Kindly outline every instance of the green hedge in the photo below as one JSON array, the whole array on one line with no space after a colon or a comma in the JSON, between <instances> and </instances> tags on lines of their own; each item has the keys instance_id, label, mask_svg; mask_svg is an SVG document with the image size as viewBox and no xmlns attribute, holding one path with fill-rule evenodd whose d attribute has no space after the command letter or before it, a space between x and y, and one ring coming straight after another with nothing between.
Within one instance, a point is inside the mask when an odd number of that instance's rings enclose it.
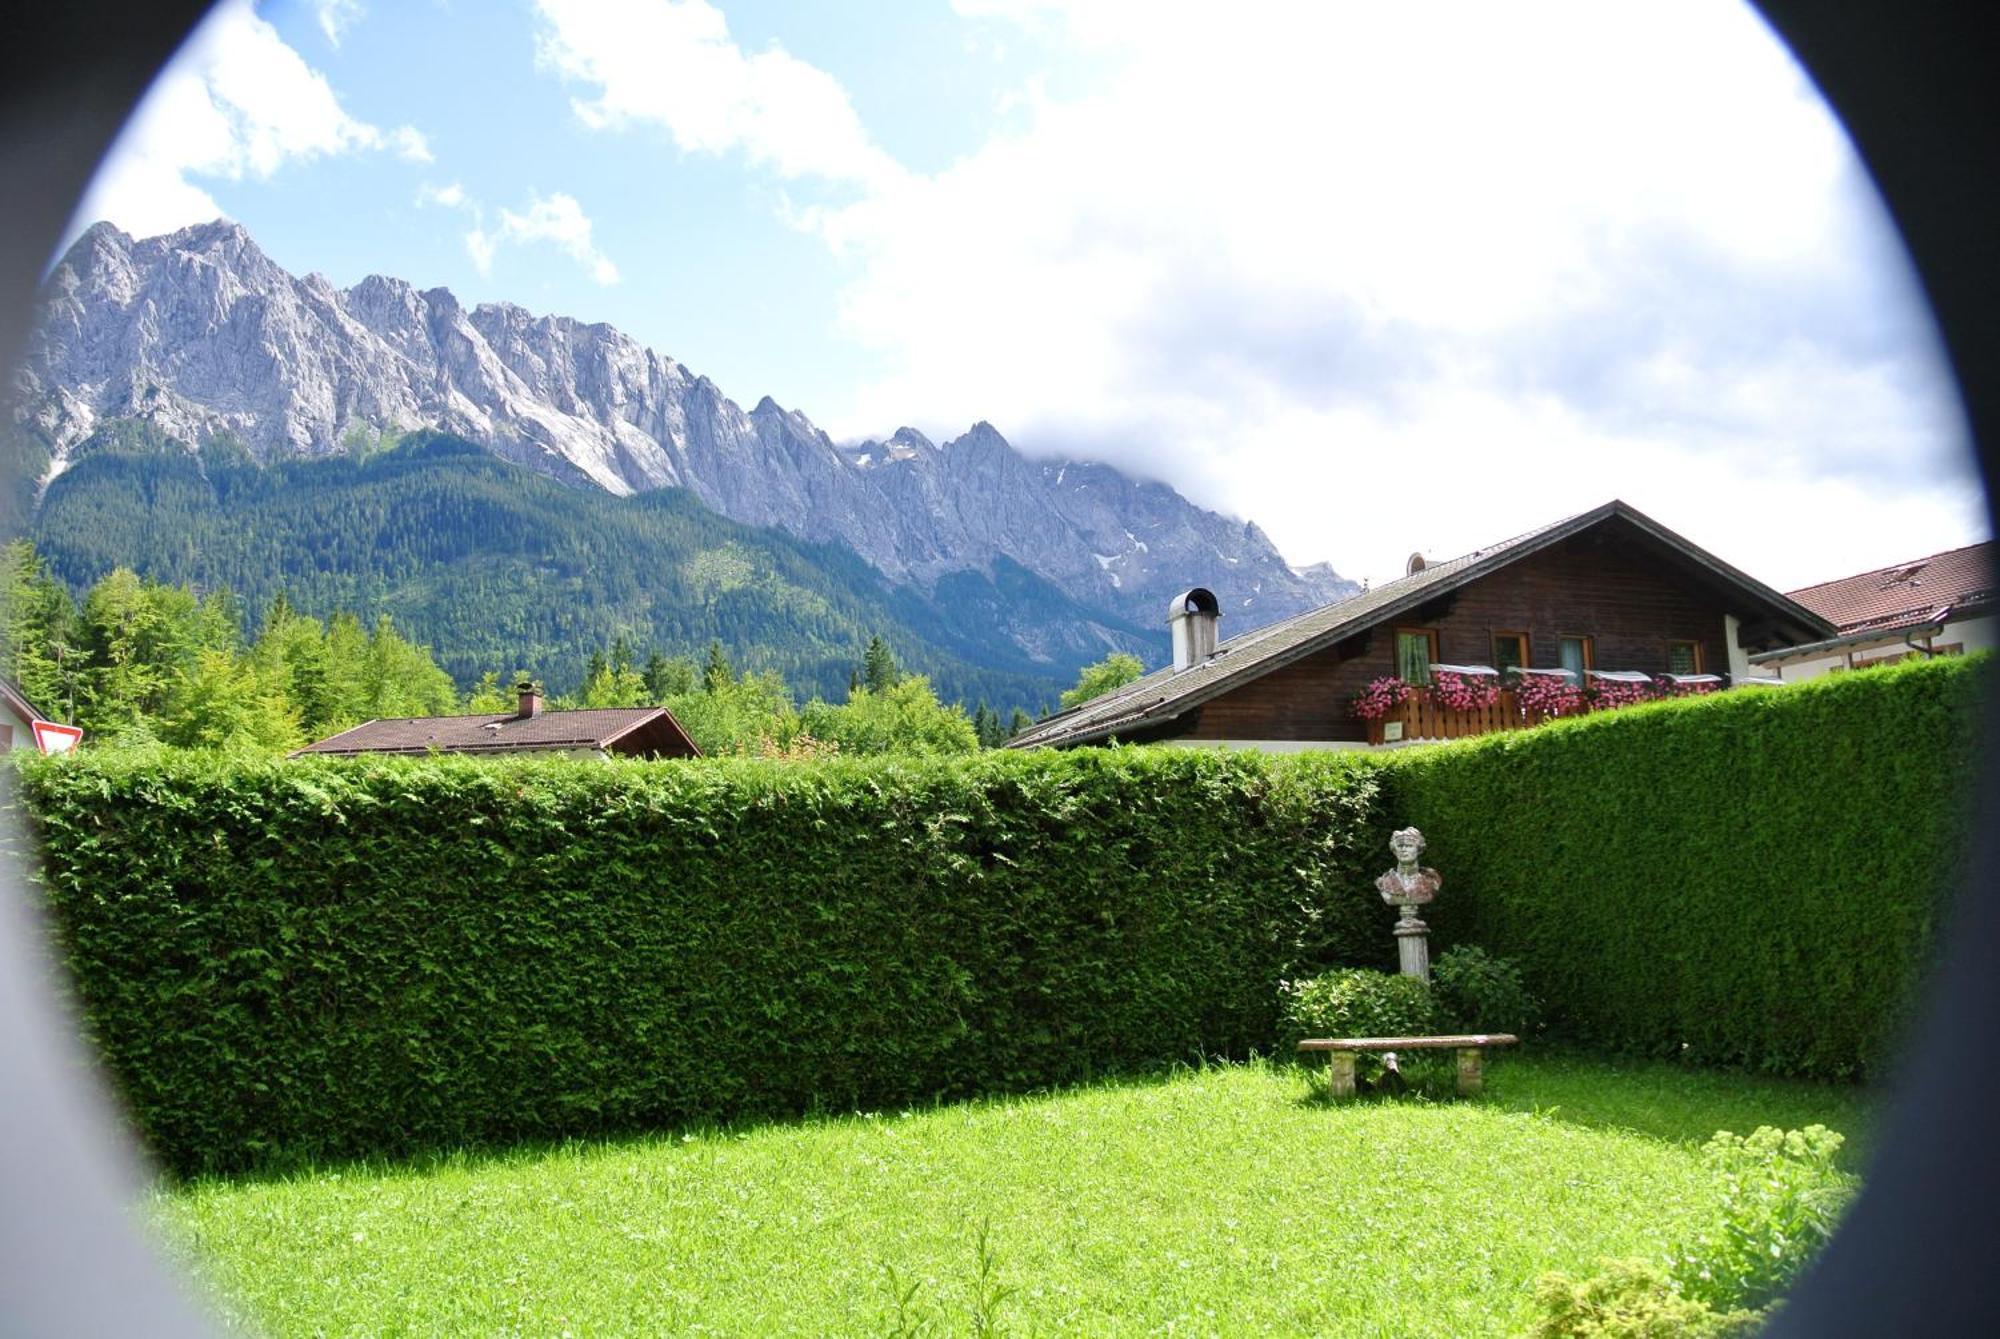
<instances>
[{"instance_id":1,"label":"green hedge","mask_svg":"<svg viewBox=\"0 0 2000 1339\"><path fill-rule=\"evenodd\" d=\"M1385 838L1374 767L1354 761L1122 749L927 762L697 763L429 760L238 762L167 752L54 759L22 768L24 804L45 843L44 889L87 1023L137 1123L165 1164L181 1171L603 1132L816 1108L841 1111L1076 1080L1097 1073L1270 1046L1278 980L1303 965L1380 960L1390 947L1380 904L1344 893L1367 885Z\"/></svg>"},{"instance_id":2,"label":"green hedge","mask_svg":"<svg viewBox=\"0 0 2000 1339\"><path fill-rule=\"evenodd\" d=\"M1393 814L1422 828L1446 884L1428 917L1441 944L1469 941L1522 962L1557 1031L1587 1044L1800 1075L1847 1076L1879 1071L1908 1013L1968 844L1979 708L1990 686L1990 657L1933 661L1626 710L1392 757L1386 779Z\"/></svg>"},{"instance_id":3,"label":"green hedge","mask_svg":"<svg viewBox=\"0 0 2000 1339\"><path fill-rule=\"evenodd\" d=\"M1804 1075L1847 1076L1879 1069L1911 1002L1964 849L1984 662L1943 661L1610 713L1514 734L1373 758L1101 749L924 761L610 763L457 759L235 762L167 751L32 761L20 770L22 804L44 840L43 889L88 1028L155 1152L178 1171L570 1136L818 1109L839 1111L1042 1085L1272 1045L1279 980L1331 965L1390 965L1392 916L1373 891L1391 826L1415 821L1446 884L1430 913L1438 950L1469 941L1521 962L1555 1032L1589 1044Z\"/></svg>"}]
</instances>

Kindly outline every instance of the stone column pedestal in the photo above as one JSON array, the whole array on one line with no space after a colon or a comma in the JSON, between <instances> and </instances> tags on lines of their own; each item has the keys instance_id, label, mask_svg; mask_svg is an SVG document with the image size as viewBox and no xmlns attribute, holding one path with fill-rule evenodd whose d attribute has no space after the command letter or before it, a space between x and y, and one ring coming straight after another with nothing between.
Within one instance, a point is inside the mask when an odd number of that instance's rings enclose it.
<instances>
[{"instance_id":1,"label":"stone column pedestal","mask_svg":"<svg viewBox=\"0 0 2000 1339\"><path fill-rule=\"evenodd\" d=\"M1336 1100L1350 1099L1356 1095L1356 1053L1349 1051L1334 1051L1330 1053L1329 1091L1331 1097Z\"/></svg>"},{"instance_id":2,"label":"stone column pedestal","mask_svg":"<svg viewBox=\"0 0 2000 1339\"><path fill-rule=\"evenodd\" d=\"M1463 1096L1474 1096L1481 1092L1483 1084L1482 1050L1477 1047L1457 1049L1457 1091Z\"/></svg>"},{"instance_id":3,"label":"stone column pedestal","mask_svg":"<svg viewBox=\"0 0 2000 1339\"><path fill-rule=\"evenodd\" d=\"M1411 914L1397 923L1394 930L1398 945L1400 974L1412 976L1428 982L1431 978L1427 939L1428 925Z\"/></svg>"}]
</instances>

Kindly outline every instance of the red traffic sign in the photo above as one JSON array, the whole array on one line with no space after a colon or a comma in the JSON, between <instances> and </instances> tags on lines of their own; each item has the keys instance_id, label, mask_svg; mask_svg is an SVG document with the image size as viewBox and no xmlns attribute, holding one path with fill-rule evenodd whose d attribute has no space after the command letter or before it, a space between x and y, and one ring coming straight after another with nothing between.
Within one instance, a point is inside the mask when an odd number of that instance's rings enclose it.
<instances>
[{"instance_id":1,"label":"red traffic sign","mask_svg":"<svg viewBox=\"0 0 2000 1339\"><path fill-rule=\"evenodd\" d=\"M83 736L82 728L36 719L32 724L33 737L38 748L45 756L73 751Z\"/></svg>"}]
</instances>

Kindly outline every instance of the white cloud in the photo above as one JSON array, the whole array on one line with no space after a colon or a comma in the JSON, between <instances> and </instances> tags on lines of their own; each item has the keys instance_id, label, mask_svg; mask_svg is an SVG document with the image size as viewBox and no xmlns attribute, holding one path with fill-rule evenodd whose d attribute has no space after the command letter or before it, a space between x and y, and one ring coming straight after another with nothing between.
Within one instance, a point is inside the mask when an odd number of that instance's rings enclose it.
<instances>
[{"instance_id":1,"label":"white cloud","mask_svg":"<svg viewBox=\"0 0 2000 1339\"><path fill-rule=\"evenodd\" d=\"M247 177L268 178L287 162L386 148L411 161L429 161L429 150L420 132L406 126L387 132L349 115L325 80L257 14L249 0L223 0L200 24L137 109L91 185L77 217L82 224L104 217L139 235L157 234L226 213L197 179L236 181Z\"/></svg>"},{"instance_id":2,"label":"white cloud","mask_svg":"<svg viewBox=\"0 0 2000 1339\"><path fill-rule=\"evenodd\" d=\"M617 267L595 244L593 223L573 196L559 192L544 196L533 192L524 211L500 209L498 227L487 228L484 208L456 182L440 186L426 184L419 188L415 202L421 207L435 206L460 211L471 217L472 225L463 236L468 254L481 276L488 275L503 244L548 243L571 257L599 285L613 285L621 280Z\"/></svg>"},{"instance_id":3,"label":"white cloud","mask_svg":"<svg viewBox=\"0 0 2000 1339\"><path fill-rule=\"evenodd\" d=\"M468 203L468 198L463 188L459 183L454 182L443 186L434 186L427 183L419 187L416 203L420 206L435 205L451 208L458 208Z\"/></svg>"},{"instance_id":4,"label":"white cloud","mask_svg":"<svg viewBox=\"0 0 2000 1339\"><path fill-rule=\"evenodd\" d=\"M365 16L366 10L359 0L314 0L314 11L319 25L328 42L335 47L339 46L345 31Z\"/></svg>"},{"instance_id":5,"label":"white cloud","mask_svg":"<svg viewBox=\"0 0 2000 1339\"><path fill-rule=\"evenodd\" d=\"M1619 494L1773 581L1805 580L1832 535L1836 565L1971 537L1981 523L1954 398L1899 250L1842 133L1789 57L1746 6L1734 3L1389 6L1279 2L1230 8L1150 1L954 0L981 23L1016 23L1058 58L1087 56L1104 73L1085 96L1023 98L1008 129L933 177L885 174L860 201L800 214L857 273L842 299L843 327L886 363L829 425L855 435L907 422L936 433L989 417L1026 449L1089 454L1172 482L1201 501L1256 518L1292 557L1379 575L1418 545L1456 553Z\"/></svg>"},{"instance_id":6,"label":"white cloud","mask_svg":"<svg viewBox=\"0 0 2000 1339\"><path fill-rule=\"evenodd\" d=\"M594 282L605 285L616 284L620 278L617 268L593 243L593 224L574 198L561 192L544 197L534 194L524 214L505 209L500 210L499 237L510 242L546 242L565 252L589 273Z\"/></svg>"},{"instance_id":7,"label":"white cloud","mask_svg":"<svg viewBox=\"0 0 2000 1339\"><path fill-rule=\"evenodd\" d=\"M737 151L788 179L807 177L880 189L900 179L902 169L869 138L842 87L830 75L775 46L747 55L731 40L723 13L703 0L536 0L544 26L537 45L541 62L565 79L594 88L593 96L575 98L571 106L586 125L602 129L645 124L665 129L683 152L719 155Z\"/></svg>"},{"instance_id":8,"label":"white cloud","mask_svg":"<svg viewBox=\"0 0 2000 1339\"><path fill-rule=\"evenodd\" d=\"M386 144L395 152L396 156L406 161L421 164L431 164L434 159L427 137L412 126L405 125L395 129L386 136Z\"/></svg>"}]
</instances>

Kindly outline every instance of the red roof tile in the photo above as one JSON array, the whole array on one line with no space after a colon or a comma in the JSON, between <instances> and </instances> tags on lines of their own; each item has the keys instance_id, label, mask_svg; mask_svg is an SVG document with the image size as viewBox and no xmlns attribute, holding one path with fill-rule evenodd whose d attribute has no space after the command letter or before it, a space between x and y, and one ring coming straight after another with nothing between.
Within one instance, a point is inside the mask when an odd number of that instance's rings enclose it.
<instances>
[{"instance_id":1,"label":"red roof tile","mask_svg":"<svg viewBox=\"0 0 2000 1339\"><path fill-rule=\"evenodd\" d=\"M1951 611L1990 605L1994 599L1995 543L1988 541L1789 592L1790 598L1835 624L1842 634L1868 630L1889 631L1936 621Z\"/></svg>"}]
</instances>

